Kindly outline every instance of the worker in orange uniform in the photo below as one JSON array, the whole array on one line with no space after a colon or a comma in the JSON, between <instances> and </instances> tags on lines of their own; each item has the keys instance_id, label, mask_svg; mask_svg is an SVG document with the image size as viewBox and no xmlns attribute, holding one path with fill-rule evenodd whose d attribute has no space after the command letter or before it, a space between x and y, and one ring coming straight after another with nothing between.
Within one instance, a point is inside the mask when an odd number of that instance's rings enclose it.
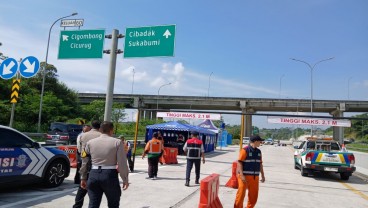
<instances>
[{"instance_id":1,"label":"worker in orange uniform","mask_svg":"<svg viewBox=\"0 0 368 208\"><path fill-rule=\"evenodd\" d=\"M150 176L146 179L156 180L157 179L158 165L159 159L163 152L163 145L160 140L156 139L158 138L158 133L156 132L154 133L153 134L153 138L149 141L146 144L144 152L142 156L142 158L143 160L145 156L148 155L148 176Z\"/></svg>"},{"instance_id":2,"label":"worker in orange uniform","mask_svg":"<svg viewBox=\"0 0 368 208\"><path fill-rule=\"evenodd\" d=\"M258 198L259 184L259 174L261 174L261 182L265 182L265 179L262 162L262 157L261 150L258 148L263 140L260 136L250 136L250 144L241 149L239 155L238 161L237 172L238 185L239 185L234 205L234 208L243 208L243 204L246 191L248 188L248 197L247 208L254 208Z\"/></svg>"}]
</instances>

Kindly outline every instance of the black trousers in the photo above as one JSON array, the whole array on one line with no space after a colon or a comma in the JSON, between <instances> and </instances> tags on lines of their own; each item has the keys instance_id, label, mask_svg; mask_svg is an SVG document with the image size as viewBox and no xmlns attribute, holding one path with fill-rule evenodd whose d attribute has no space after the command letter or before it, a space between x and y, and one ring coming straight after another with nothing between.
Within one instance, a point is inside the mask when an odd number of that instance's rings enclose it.
<instances>
[{"instance_id":1,"label":"black trousers","mask_svg":"<svg viewBox=\"0 0 368 208\"><path fill-rule=\"evenodd\" d=\"M200 176L200 165L201 159L187 159L186 174L186 180L190 180L190 176L193 165L194 162L195 168L196 180L199 180Z\"/></svg>"},{"instance_id":2,"label":"black trousers","mask_svg":"<svg viewBox=\"0 0 368 208\"><path fill-rule=\"evenodd\" d=\"M127 157L129 169L132 173L133 170L133 165L132 156L130 155L129 157L127 154Z\"/></svg>"},{"instance_id":3,"label":"black trousers","mask_svg":"<svg viewBox=\"0 0 368 208\"><path fill-rule=\"evenodd\" d=\"M158 156L156 157L148 158L148 174L150 178L152 178L156 176L157 178L158 167L159 159L160 157Z\"/></svg>"},{"instance_id":4,"label":"black trousers","mask_svg":"<svg viewBox=\"0 0 368 208\"><path fill-rule=\"evenodd\" d=\"M121 189L118 177L117 169L92 169L89 174L89 177L87 183L88 194L90 199L89 208L95 208L100 207L101 202L103 193L106 197L108 202L108 208L118 208L119 206L121 194Z\"/></svg>"},{"instance_id":5,"label":"black trousers","mask_svg":"<svg viewBox=\"0 0 368 208\"><path fill-rule=\"evenodd\" d=\"M76 174L74 179L74 183L77 184L79 184L78 190L75 199L75 205L74 203L73 208L83 208L84 198L87 194L87 190L80 187L80 176L79 171L82 163L80 155L77 152L77 169Z\"/></svg>"}]
</instances>

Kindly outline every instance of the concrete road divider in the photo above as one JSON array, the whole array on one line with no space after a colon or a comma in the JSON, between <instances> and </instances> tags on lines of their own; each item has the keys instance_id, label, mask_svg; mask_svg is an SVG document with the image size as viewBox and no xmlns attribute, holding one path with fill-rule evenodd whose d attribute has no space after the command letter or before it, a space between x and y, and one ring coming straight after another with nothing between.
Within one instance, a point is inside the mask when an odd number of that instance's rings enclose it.
<instances>
[{"instance_id":1,"label":"concrete road divider","mask_svg":"<svg viewBox=\"0 0 368 208\"><path fill-rule=\"evenodd\" d=\"M68 153L69 161L70 161L70 165L72 168L76 168L77 166L77 146L75 145L69 145L71 146L67 145L69 146L57 146L57 148L67 153Z\"/></svg>"},{"instance_id":2,"label":"concrete road divider","mask_svg":"<svg viewBox=\"0 0 368 208\"><path fill-rule=\"evenodd\" d=\"M219 184L220 184L219 179L219 174L217 174L213 173L207 177L202 180L201 179L200 188L200 199L198 208L221 208L223 207L218 196Z\"/></svg>"}]
</instances>

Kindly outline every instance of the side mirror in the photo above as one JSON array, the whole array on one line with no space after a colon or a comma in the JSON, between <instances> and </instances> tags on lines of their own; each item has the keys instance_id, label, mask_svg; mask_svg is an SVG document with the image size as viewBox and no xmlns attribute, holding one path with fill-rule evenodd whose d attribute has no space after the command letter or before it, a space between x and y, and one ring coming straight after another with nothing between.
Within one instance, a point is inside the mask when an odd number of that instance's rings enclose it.
<instances>
[{"instance_id":1,"label":"side mirror","mask_svg":"<svg viewBox=\"0 0 368 208\"><path fill-rule=\"evenodd\" d=\"M33 145L33 147L37 149L41 147L39 143L38 142L34 142Z\"/></svg>"}]
</instances>

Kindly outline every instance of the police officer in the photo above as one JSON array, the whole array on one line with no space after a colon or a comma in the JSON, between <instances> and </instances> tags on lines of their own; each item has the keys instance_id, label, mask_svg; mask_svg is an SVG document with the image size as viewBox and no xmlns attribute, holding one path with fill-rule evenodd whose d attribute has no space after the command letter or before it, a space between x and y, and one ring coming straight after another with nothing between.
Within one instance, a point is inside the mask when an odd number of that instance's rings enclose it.
<instances>
[{"instance_id":1,"label":"police officer","mask_svg":"<svg viewBox=\"0 0 368 208\"><path fill-rule=\"evenodd\" d=\"M247 208L254 208L258 198L259 182L259 174L261 174L261 182L264 182L265 180L262 162L262 156L261 152L258 148L263 140L260 136L250 136L250 144L241 149L239 154L237 170L238 170L237 178L239 186L236 195L235 203L234 204L234 208L244 208L243 203L246 191L248 188L248 197Z\"/></svg>"},{"instance_id":2,"label":"police officer","mask_svg":"<svg viewBox=\"0 0 368 208\"><path fill-rule=\"evenodd\" d=\"M77 146L77 152L76 156L77 160L77 168L74 180L75 185L76 184L80 184L80 173L79 173L82 162L81 155L81 144L80 139L83 134L91 130L91 129L90 125L84 125L83 128L82 132L78 135L76 140Z\"/></svg>"},{"instance_id":3,"label":"police officer","mask_svg":"<svg viewBox=\"0 0 368 208\"><path fill-rule=\"evenodd\" d=\"M149 141L146 144L144 152L142 156L142 158L143 160L145 156L148 155L148 178L146 179L156 180L157 178L158 167L159 159L162 156L164 149L163 143L159 140L158 139L159 134L156 132L153 133L153 138Z\"/></svg>"},{"instance_id":4,"label":"police officer","mask_svg":"<svg viewBox=\"0 0 368 208\"><path fill-rule=\"evenodd\" d=\"M199 184L200 172L200 166L201 156L202 158L203 165L205 162L204 151L203 142L200 140L198 138L199 133L195 131L191 131L191 138L187 140L187 141L184 145L183 149L185 153L187 156L186 177L186 181L185 186L189 186L190 178L190 174L194 163L195 167L195 171L196 177L195 184Z\"/></svg>"},{"instance_id":5,"label":"police officer","mask_svg":"<svg viewBox=\"0 0 368 208\"><path fill-rule=\"evenodd\" d=\"M101 134L99 130L100 128L100 121L96 120L93 120L91 124L93 128L89 131L82 134L78 143L80 144L76 147L78 147L78 151L82 154L87 143L89 141L92 139L99 137ZM87 190L79 186L75 199L75 203L72 208L80 208L83 206L84 198L87 194ZM83 167L81 166L80 170L79 171L81 179L87 179L88 177L88 172L90 168L90 164ZM83 160L87 159L82 157L81 158L83 164ZM82 172L85 172L85 175L82 175Z\"/></svg>"},{"instance_id":6,"label":"police officer","mask_svg":"<svg viewBox=\"0 0 368 208\"><path fill-rule=\"evenodd\" d=\"M118 168L120 176L123 181L123 190L125 190L129 187L128 178L129 170L127 164L126 153L123 142L119 139L112 137L114 128L113 127L113 123L105 120L101 125L100 130L102 134L101 136L91 140L86 144L85 151L86 155L90 155L90 157L84 157L91 161L92 167L89 174L88 183L85 177L81 179L81 187L85 189L87 188L90 201L89 207L100 207L103 192L107 199L109 208L119 207L121 192L116 165L118 165ZM86 166L85 160L83 160L82 167ZM82 175L86 175L85 167L84 171ZM82 157L84 156L82 152Z\"/></svg>"}]
</instances>

